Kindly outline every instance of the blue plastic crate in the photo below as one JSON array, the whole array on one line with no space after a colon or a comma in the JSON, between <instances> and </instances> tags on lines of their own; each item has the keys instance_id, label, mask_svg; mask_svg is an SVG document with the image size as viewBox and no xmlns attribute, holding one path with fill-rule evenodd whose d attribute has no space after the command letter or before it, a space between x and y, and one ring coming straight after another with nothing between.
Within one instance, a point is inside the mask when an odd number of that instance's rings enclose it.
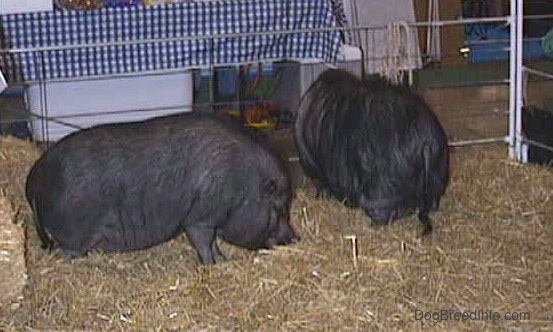
<instances>
[{"instance_id":1,"label":"blue plastic crate","mask_svg":"<svg viewBox=\"0 0 553 332\"><path fill-rule=\"evenodd\" d=\"M509 26L485 23L478 24L468 24L465 28L465 33L466 41L465 46L470 49L468 59L470 63L506 60L509 59L510 40ZM529 59L539 58L545 56L542 46L542 39L534 39L530 40L523 40L523 59Z\"/></svg>"}]
</instances>

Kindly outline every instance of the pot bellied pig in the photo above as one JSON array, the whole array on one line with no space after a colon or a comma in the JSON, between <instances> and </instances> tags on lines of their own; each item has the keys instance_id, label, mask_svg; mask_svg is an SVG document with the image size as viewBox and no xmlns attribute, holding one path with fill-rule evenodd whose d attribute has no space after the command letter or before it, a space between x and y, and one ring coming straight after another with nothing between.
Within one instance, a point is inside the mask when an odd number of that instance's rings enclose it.
<instances>
[{"instance_id":1,"label":"pot bellied pig","mask_svg":"<svg viewBox=\"0 0 553 332\"><path fill-rule=\"evenodd\" d=\"M522 117L523 131L527 139L531 140L549 147L553 147L553 112L534 106L528 106L523 109ZM552 167L553 165L553 151L547 149L540 146L529 144L527 158L529 162L535 163L543 166Z\"/></svg>"},{"instance_id":2,"label":"pot bellied pig","mask_svg":"<svg viewBox=\"0 0 553 332\"><path fill-rule=\"evenodd\" d=\"M432 229L429 213L438 209L441 197L444 193L449 181L449 156L446 135L438 120L427 104L415 93L407 87L392 84L381 77L361 79L345 70L331 69L322 73L312 84L302 99L295 123L295 139L301 164L307 176L313 179L317 187L318 196L332 196L355 207L361 207L374 222L385 224L419 208L418 217L424 228L423 234L429 234Z\"/></svg>"},{"instance_id":3,"label":"pot bellied pig","mask_svg":"<svg viewBox=\"0 0 553 332\"><path fill-rule=\"evenodd\" d=\"M137 122L100 125L74 133L60 140L37 161L29 173L26 184L26 196L34 212L37 229L45 248L49 247L64 255L79 257L90 251L115 252L143 249L159 244L185 232L205 265L214 264L216 257L225 258L217 245L216 236L232 244L252 250L290 244L299 238L289 223L289 212L292 196L291 180L283 162L264 143L235 123L216 115L178 114Z\"/></svg>"}]
</instances>

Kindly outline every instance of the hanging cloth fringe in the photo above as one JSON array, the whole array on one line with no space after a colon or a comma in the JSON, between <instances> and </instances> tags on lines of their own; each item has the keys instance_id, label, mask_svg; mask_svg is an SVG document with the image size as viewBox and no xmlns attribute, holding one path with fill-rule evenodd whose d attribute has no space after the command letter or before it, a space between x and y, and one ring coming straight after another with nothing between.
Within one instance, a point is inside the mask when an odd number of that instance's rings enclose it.
<instances>
[{"instance_id":1,"label":"hanging cloth fringe","mask_svg":"<svg viewBox=\"0 0 553 332\"><path fill-rule=\"evenodd\" d=\"M405 44L405 37L402 31L402 26L398 23L392 22L387 25L386 32L387 37L386 50L385 54L380 62L379 71L380 75L385 76L391 83L397 84L403 81L404 72L401 69L403 63L404 51L403 45Z\"/></svg>"}]
</instances>

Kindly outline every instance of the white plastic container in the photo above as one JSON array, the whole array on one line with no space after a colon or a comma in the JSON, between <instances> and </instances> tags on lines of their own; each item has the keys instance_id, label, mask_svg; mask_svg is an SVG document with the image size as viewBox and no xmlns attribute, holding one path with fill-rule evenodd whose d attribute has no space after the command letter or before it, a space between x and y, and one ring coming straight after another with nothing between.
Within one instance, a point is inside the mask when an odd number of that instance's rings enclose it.
<instances>
[{"instance_id":1,"label":"white plastic container","mask_svg":"<svg viewBox=\"0 0 553 332\"><path fill-rule=\"evenodd\" d=\"M174 113L191 111L193 100L193 81L191 72L157 75L149 75L107 79L100 79L77 81L55 82L48 82L43 85L33 84L28 87L25 92L25 99L27 108L33 115L29 121L29 128L34 139L38 141L56 141L72 132L98 124L135 121Z\"/></svg>"},{"instance_id":2,"label":"white plastic container","mask_svg":"<svg viewBox=\"0 0 553 332\"><path fill-rule=\"evenodd\" d=\"M21 13L43 11L53 11L53 0L0 0L0 14L8 14Z\"/></svg>"}]
</instances>

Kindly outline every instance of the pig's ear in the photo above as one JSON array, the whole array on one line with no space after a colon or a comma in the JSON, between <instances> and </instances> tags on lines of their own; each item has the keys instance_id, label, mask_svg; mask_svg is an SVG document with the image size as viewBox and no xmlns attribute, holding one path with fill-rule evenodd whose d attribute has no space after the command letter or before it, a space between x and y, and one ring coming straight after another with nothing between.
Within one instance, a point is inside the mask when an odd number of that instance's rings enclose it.
<instances>
[{"instance_id":1,"label":"pig's ear","mask_svg":"<svg viewBox=\"0 0 553 332\"><path fill-rule=\"evenodd\" d=\"M264 180L262 186L262 191L263 195L268 196L272 195L276 192L277 188L277 185L275 181L271 179L267 179L269 180Z\"/></svg>"}]
</instances>

